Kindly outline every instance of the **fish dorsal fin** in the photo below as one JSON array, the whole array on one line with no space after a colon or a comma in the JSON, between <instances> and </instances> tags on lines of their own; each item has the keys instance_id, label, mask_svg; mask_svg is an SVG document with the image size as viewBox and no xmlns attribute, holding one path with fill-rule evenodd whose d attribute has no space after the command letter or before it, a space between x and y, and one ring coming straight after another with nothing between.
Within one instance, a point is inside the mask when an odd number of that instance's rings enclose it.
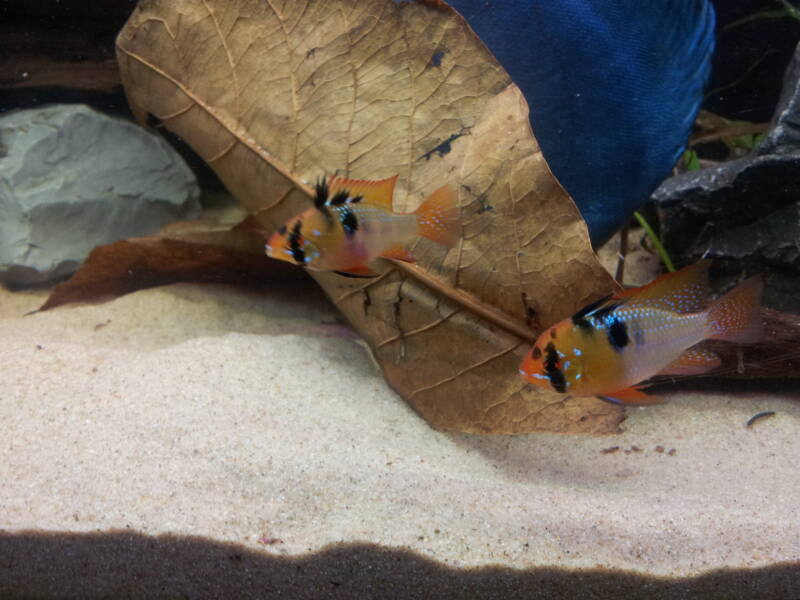
<instances>
[{"instance_id":1,"label":"fish dorsal fin","mask_svg":"<svg viewBox=\"0 0 800 600\"><path fill-rule=\"evenodd\" d=\"M690 313L699 312L708 307L710 291L708 281L708 271L710 264L706 259L675 272L665 274L644 286L627 290L615 295L611 301L628 304L640 304L656 307L681 313Z\"/></svg>"},{"instance_id":2,"label":"fish dorsal fin","mask_svg":"<svg viewBox=\"0 0 800 600\"><path fill-rule=\"evenodd\" d=\"M608 295L585 306L573 315L572 319L576 324L582 321L586 324L585 317L612 310L621 304L614 295Z\"/></svg>"},{"instance_id":3,"label":"fish dorsal fin","mask_svg":"<svg viewBox=\"0 0 800 600\"><path fill-rule=\"evenodd\" d=\"M320 210L328 216L329 214L326 207L329 205L330 193L328 182L324 177L316 181L315 188L314 205L316 209Z\"/></svg>"},{"instance_id":4,"label":"fish dorsal fin","mask_svg":"<svg viewBox=\"0 0 800 600\"><path fill-rule=\"evenodd\" d=\"M342 178L335 176L329 180L329 195L328 204L334 205L352 201L358 198L369 204L381 206L392 211L392 199L397 175L381 180L359 180Z\"/></svg>"}]
</instances>

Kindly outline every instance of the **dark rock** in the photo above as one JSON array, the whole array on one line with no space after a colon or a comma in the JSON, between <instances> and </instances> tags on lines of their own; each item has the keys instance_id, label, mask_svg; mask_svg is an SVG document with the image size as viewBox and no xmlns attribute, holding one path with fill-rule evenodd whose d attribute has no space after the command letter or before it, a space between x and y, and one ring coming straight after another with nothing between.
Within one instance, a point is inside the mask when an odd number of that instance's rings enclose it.
<instances>
[{"instance_id":1,"label":"dark rock","mask_svg":"<svg viewBox=\"0 0 800 600\"><path fill-rule=\"evenodd\" d=\"M781 96L768 135L749 156L698 171L681 174L665 181L652 196L658 207L662 238L669 251L679 262L690 263L704 256L718 259L716 272L730 279L761 273L766 282L765 304L777 309L800 312L800 174L800 45L787 71Z\"/></svg>"},{"instance_id":2,"label":"dark rock","mask_svg":"<svg viewBox=\"0 0 800 600\"><path fill-rule=\"evenodd\" d=\"M768 121L774 113L774 108L781 91L781 78L791 58L800 35L800 22L790 16L778 0L712 0L717 13L716 46L710 79L703 108L717 114L733 120L744 120L757 123Z\"/></svg>"},{"instance_id":3,"label":"dark rock","mask_svg":"<svg viewBox=\"0 0 800 600\"><path fill-rule=\"evenodd\" d=\"M773 117L769 133L756 150L756 154L761 155L790 153L795 154L800 153L800 44L798 44L794 56L787 69L783 81L783 87Z\"/></svg>"}]
</instances>

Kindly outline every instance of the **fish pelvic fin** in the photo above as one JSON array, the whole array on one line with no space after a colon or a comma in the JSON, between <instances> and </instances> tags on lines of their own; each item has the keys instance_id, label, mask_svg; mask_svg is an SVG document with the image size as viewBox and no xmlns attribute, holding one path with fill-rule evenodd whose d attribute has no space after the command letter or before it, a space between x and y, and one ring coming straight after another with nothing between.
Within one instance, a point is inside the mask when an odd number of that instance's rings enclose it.
<instances>
[{"instance_id":1,"label":"fish pelvic fin","mask_svg":"<svg viewBox=\"0 0 800 600\"><path fill-rule=\"evenodd\" d=\"M667 402L663 398L656 396L647 394L638 387L631 387L606 394L600 394L597 396L601 399L611 403L634 406L642 406L660 404Z\"/></svg>"},{"instance_id":2,"label":"fish pelvic fin","mask_svg":"<svg viewBox=\"0 0 800 600\"><path fill-rule=\"evenodd\" d=\"M356 266L343 271L338 270L334 271L337 274L345 277L356 278L373 278L378 276L378 273L366 266Z\"/></svg>"},{"instance_id":3,"label":"fish pelvic fin","mask_svg":"<svg viewBox=\"0 0 800 600\"><path fill-rule=\"evenodd\" d=\"M679 357L659 372L659 375L697 375L705 373L721 365L721 360L715 353L699 348L693 348L686 351Z\"/></svg>"},{"instance_id":4,"label":"fish pelvic fin","mask_svg":"<svg viewBox=\"0 0 800 600\"><path fill-rule=\"evenodd\" d=\"M394 259L406 262L413 263L416 261L412 254L401 244L397 244L384 251L380 257Z\"/></svg>"},{"instance_id":5,"label":"fish pelvic fin","mask_svg":"<svg viewBox=\"0 0 800 600\"><path fill-rule=\"evenodd\" d=\"M674 272L665 274L644 286L627 290L615 295L615 299L633 303L640 303L665 309L680 313L689 313L700 312L708 307L710 292L708 282L708 270L711 262L707 260L702 260L694 264Z\"/></svg>"},{"instance_id":6,"label":"fish pelvic fin","mask_svg":"<svg viewBox=\"0 0 800 600\"><path fill-rule=\"evenodd\" d=\"M709 330L709 338L744 344L756 343L764 338L764 327L760 312L761 297L763 289L763 283L760 277L756 276L746 280L712 304L707 311L708 316L707 323Z\"/></svg>"},{"instance_id":7,"label":"fish pelvic fin","mask_svg":"<svg viewBox=\"0 0 800 600\"><path fill-rule=\"evenodd\" d=\"M415 212L418 223L418 234L445 247L453 247L457 242L460 236L460 211L457 205L457 196L451 185L444 185L432 193Z\"/></svg>"}]
</instances>

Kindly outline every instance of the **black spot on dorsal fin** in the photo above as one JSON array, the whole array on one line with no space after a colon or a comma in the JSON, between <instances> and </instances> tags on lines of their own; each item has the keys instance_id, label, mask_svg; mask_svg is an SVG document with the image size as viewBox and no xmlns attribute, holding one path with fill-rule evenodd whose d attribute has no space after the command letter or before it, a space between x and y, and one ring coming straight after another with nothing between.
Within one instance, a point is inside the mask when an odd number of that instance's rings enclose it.
<instances>
[{"instance_id":1,"label":"black spot on dorsal fin","mask_svg":"<svg viewBox=\"0 0 800 600\"><path fill-rule=\"evenodd\" d=\"M594 326L590 319L597 321L604 321L618 308L624 304L624 302L610 302L613 295L609 295L594 302L588 305L573 315L571 319L573 324L585 330L593 330Z\"/></svg>"},{"instance_id":2,"label":"black spot on dorsal fin","mask_svg":"<svg viewBox=\"0 0 800 600\"><path fill-rule=\"evenodd\" d=\"M350 191L345 189L340 190L329 200L328 204L331 206L339 206L347 204L355 204L360 202L363 200L363 196L360 195L352 196Z\"/></svg>"},{"instance_id":3,"label":"black spot on dorsal fin","mask_svg":"<svg viewBox=\"0 0 800 600\"><path fill-rule=\"evenodd\" d=\"M315 190L314 205L316 209L322 213L329 225L329 226L333 224L333 218L328 209L329 201L329 189L326 178L322 176L315 185Z\"/></svg>"},{"instance_id":4,"label":"black spot on dorsal fin","mask_svg":"<svg viewBox=\"0 0 800 600\"><path fill-rule=\"evenodd\" d=\"M317 209L324 210L325 205L328 203L329 195L329 189L326 178L322 176L315 185L315 190L314 205Z\"/></svg>"},{"instance_id":5,"label":"black spot on dorsal fin","mask_svg":"<svg viewBox=\"0 0 800 600\"><path fill-rule=\"evenodd\" d=\"M598 300L587 305L573 315L573 323L576 319L580 319L581 317L585 317L592 313L611 298L613 294L610 294Z\"/></svg>"},{"instance_id":6,"label":"black spot on dorsal fin","mask_svg":"<svg viewBox=\"0 0 800 600\"><path fill-rule=\"evenodd\" d=\"M602 320L609 316L609 315L621 305L620 303L612 303L598 309L589 315L595 319Z\"/></svg>"},{"instance_id":7,"label":"black spot on dorsal fin","mask_svg":"<svg viewBox=\"0 0 800 600\"><path fill-rule=\"evenodd\" d=\"M331 206L339 206L348 203L349 199L349 191L344 189L338 191L330 200L328 204Z\"/></svg>"}]
</instances>

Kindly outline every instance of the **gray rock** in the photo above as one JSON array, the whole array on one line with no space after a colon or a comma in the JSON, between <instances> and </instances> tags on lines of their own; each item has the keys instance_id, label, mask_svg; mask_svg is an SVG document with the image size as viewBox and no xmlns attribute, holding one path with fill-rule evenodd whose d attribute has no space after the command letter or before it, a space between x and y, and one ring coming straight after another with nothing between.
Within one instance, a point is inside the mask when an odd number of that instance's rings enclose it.
<instances>
[{"instance_id":1,"label":"gray rock","mask_svg":"<svg viewBox=\"0 0 800 600\"><path fill-rule=\"evenodd\" d=\"M199 189L194 175L175 151L161 138L129 122L109 117L83 105L58 105L9 113L0 118L0 281L11 287L23 287L61 279L74 271L93 247L125 238L151 234L170 221L195 217L199 211Z\"/></svg>"},{"instance_id":2,"label":"gray rock","mask_svg":"<svg viewBox=\"0 0 800 600\"><path fill-rule=\"evenodd\" d=\"M766 283L765 304L781 310L800 311L800 174L800 44L787 71L782 94L768 134L751 155L710 168L678 175L667 180L652 194L658 208L663 240L669 251L682 262L692 262L703 256L718 259L719 271L732 279L742 275L763 274Z\"/></svg>"},{"instance_id":3,"label":"gray rock","mask_svg":"<svg viewBox=\"0 0 800 600\"><path fill-rule=\"evenodd\" d=\"M797 45L792 61L787 69L784 77L782 91L772 121L772 125L768 134L756 150L756 154L780 154L784 152L797 153L800 149L800 44Z\"/></svg>"}]
</instances>

